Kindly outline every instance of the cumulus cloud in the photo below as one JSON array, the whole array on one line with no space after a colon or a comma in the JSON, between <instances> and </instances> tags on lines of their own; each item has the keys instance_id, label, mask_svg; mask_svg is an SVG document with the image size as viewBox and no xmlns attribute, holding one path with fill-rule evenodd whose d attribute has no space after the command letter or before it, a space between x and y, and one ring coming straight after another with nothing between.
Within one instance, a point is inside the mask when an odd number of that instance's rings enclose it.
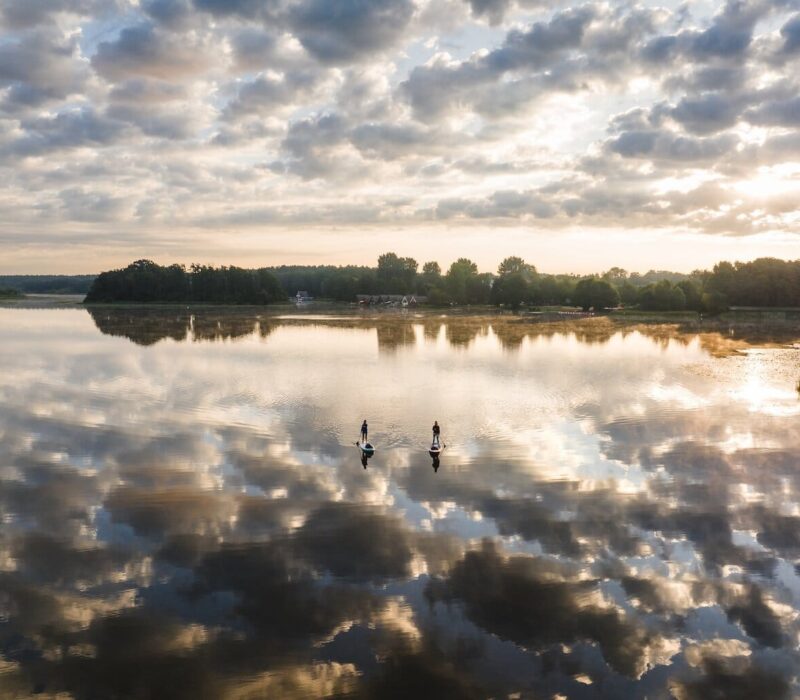
<instances>
[{"instance_id":1,"label":"cumulus cloud","mask_svg":"<svg viewBox=\"0 0 800 700\"><path fill-rule=\"evenodd\" d=\"M5 43L0 43L0 87L8 88L0 103L3 109L10 111L33 107L80 94L86 89L88 76L86 63L81 57L77 37L64 35L58 31L44 29L29 33Z\"/></svg>"},{"instance_id":2,"label":"cumulus cloud","mask_svg":"<svg viewBox=\"0 0 800 700\"><path fill-rule=\"evenodd\" d=\"M0 1L0 18L6 34L0 44L0 170L13 185L17 209L55 229L59 221L118 222L187 231L196 224L271 227L329 223L419 226L526 221L550 231L583 223L633 229L640 226L735 234L794 231L790 176L763 201L741 195L754 166L786 165L797 155L797 85L792 71L800 44L797 8L791 1L731 0L714 9L524 0L382 0L378 2L334 0L114 0L33 0L25 3ZM121 177L114 193L81 178L88 164L103 161ZM42 174L50 167L63 180L55 190ZM27 169L13 168L20 157L29 158ZM53 160L32 164L32 155Z\"/></svg>"},{"instance_id":3,"label":"cumulus cloud","mask_svg":"<svg viewBox=\"0 0 800 700\"><path fill-rule=\"evenodd\" d=\"M52 23L59 15L96 16L104 16L112 14L124 8L124 0L28 0L21 2L14 0L1 0L0 5L0 22L6 26L13 29L28 28L33 26Z\"/></svg>"},{"instance_id":4,"label":"cumulus cloud","mask_svg":"<svg viewBox=\"0 0 800 700\"><path fill-rule=\"evenodd\" d=\"M100 114L91 108L83 108L61 112L51 117L34 118L23 121L24 135L5 144L2 149L7 155L24 156L46 155L52 152L85 147L102 147L116 142L125 133L126 128L123 123Z\"/></svg>"},{"instance_id":5,"label":"cumulus cloud","mask_svg":"<svg viewBox=\"0 0 800 700\"><path fill-rule=\"evenodd\" d=\"M101 42L91 60L93 67L102 75L111 80L125 79L134 76L141 76L166 80L183 78L202 73L211 64L208 48L199 38L190 36L175 36L161 32L153 24L141 24L136 26L124 28L115 40L108 42Z\"/></svg>"},{"instance_id":6,"label":"cumulus cloud","mask_svg":"<svg viewBox=\"0 0 800 700\"><path fill-rule=\"evenodd\" d=\"M291 7L288 20L289 25L303 46L321 62L335 64L367 59L372 54L392 48L400 39L414 12L414 4L409 0L306 0Z\"/></svg>"}]
</instances>

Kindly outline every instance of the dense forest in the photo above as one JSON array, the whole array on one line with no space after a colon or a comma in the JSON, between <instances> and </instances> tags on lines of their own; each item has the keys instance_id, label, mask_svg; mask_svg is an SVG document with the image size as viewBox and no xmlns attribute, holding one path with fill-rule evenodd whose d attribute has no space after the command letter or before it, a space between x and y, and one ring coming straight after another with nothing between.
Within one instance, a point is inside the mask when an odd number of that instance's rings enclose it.
<instances>
[{"instance_id":1,"label":"dense forest","mask_svg":"<svg viewBox=\"0 0 800 700\"><path fill-rule=\"evenodd\" d=\"M356 266L286 266L248 270L235 267L183 266L179 265L161 266L143 259L123 269L103 273L96 278L87 295L86 302L201 302L243 304L262 304L285 300L302 290L313 297L352 302L360 295L411 294L426 298L428 305L494 305L508 308L569 305L589 309L624 307L658 311L687 310L717 313L731 306L800 307L800 262L765 258L746 263L719 262L711 271L696 271L688 275L656 271L641 275L615 267L600 275L589 276L544 274L518 256L504 259L495 273L481 273L473 261L461 257L444 272L434 260L424 263L420 271L416 260L387 253L380 256L376 267Z\"/></svg>"},{"instance_id":2,"label":"dense forest","mask_svg":"<svg viewBox=\"0 0 800 700\"><path fill-rule=\"evenodd\" d=\"M95 275L0 275L0 288L12 289L22 293L45 294L86 294L95 278Z\"/></svg>"},{"instance_id":3,"label":"dense forest","mask_svg":"<svg viewBox=\"0 0 800 700\"><path fill-rule=\"evenodd\" d=\"M139 260L123 269L104 272L96 277L84 300L88 303L117 302L197 302L240 304L265 304L285 300L287 296L274 274L265 269L248 270L236 267L223 267L217 268L201 265L192 265L187 269L181 265L160 266L150 260Z\"/></svg>"}]
</instances>

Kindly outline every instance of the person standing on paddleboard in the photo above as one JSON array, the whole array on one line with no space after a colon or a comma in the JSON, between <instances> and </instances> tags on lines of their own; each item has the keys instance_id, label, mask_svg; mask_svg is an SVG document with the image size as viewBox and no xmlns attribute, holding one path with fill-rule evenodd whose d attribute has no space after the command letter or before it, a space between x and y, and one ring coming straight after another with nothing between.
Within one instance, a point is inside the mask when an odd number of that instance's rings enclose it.
<instances>
[{"instance_id":1,"label":"person standing on paddleboard","mask_svg":"<svg viewBox=\"0 0 800 700\"><path fill-rule=\"evenodd\" d=\"M438 421L434 421L432 428L433 437L432 438L432 446L440 447L440 427Z\"/></svg>"},{"instance_id":2,"label":"person standing on paddleboard","mask_svg":"<svg viewBox=\"0 0 800 700\"><path fill-rule=\"evenodd\" d=\"M361 427L361 440L362 444L366 443L368 439L368 426L367 421L365 418Z\"/></svg>"}]
</instances>

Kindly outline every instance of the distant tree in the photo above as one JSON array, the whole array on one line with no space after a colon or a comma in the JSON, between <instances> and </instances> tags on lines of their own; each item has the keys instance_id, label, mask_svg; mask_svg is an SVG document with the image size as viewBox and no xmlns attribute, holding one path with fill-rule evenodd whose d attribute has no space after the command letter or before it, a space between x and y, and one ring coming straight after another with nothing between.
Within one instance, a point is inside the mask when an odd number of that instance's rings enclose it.
<instances>
[{"instance_id":1,"label":"distant tree","mask_svg":"<svg viewBox=\"0 0 800 700\"><path fill-rule=\"evenodd\" d=\"M704 292L702 296L702 305L703 311L713 314L718 314L728 310L728 305L725 295L720 292L711 290L713 291Z\"/></svg>"},{"instance_id":2,"label":"distant tree","mask_svg":"<svg viewBox=\"0 0 800 700\"><path fill-rule=\"evenodd\" d=\"M728 297L734 289L735 285L736 270L731 263L724 261L714 266L707 285L709 292L716 292Z\"/></svg>"},{"instance_id":3,"label":"distant tree","mask_svg":"<svg viewBox=\"0 0 800 700\"><path fill-rule=\"evenodd\" d=\"M532 296L537 303L555 305L561 305L570 303L572 299L577 279L569 275L539 275L535 292Z\"/></svg>"},{"instance_id":4,"label":"distant tree","mask_svg":"<svg viewBox=\"0 0 800 700\"><path fill-rule=\"evenodd\" d=\"M442 282L441 268L438 262L432 261L424 263L418 283L419 291L424 294L429 295L431 289L435 287L441 286Z\"/></svg>"},{"instance_id":5,"label":"distant tree","mask_svg":"<svg viewBox=\"0 0 800 700\"><path fill-rule=\"evenodd\" d=\"M441 269L439 263L435 261L431 261L424 263L422 273L426 276L432 278L437 278L441 276Z\"/></svg>"},{"instance_id":6,"label":"distant tree","mask_svg":"<svg viewBox=\"0 0 800 700\"><path fill-rule=\"evenodd\" d=\"M445 289L453 302L460 304L470 303L469 299L470 295L470 282L478 277L477 264L466 258L459 258L456 262L452 263L448 271L445 282Z\"/></svg>"},{"instance_id":7,"label":"distant tree","mask_svg":"<svg viewBox=\"0 0 800 700\"><path fill-rule=\"evenodd\" d=\"M684 295L685 303L685 308L696 311L702 310L702 288L698 282L693 279L688 279L678 283L677 287L680 288Z\"/></svg>"},{"instance_id":8,"label":"distant tree","mask_svg":"<svg viewBox=\"0 0 800 700\"><path fill-rule=\"evenodd\" d=\"M598 310L615 307L619 304L620 298L616 288L606 280L591 277L580 280L576 285L573 298L573 302L585 310L592 308Z\"/></svg>"},{"instance_id":9,"label":"distant tree","mask_svg":"<svg viewBox=\"0 0 800 700\"><path fill-rule=\"evenodd\" d=\"M377 277L383 293L391 293L398 294L414 291L418 265L415 259L409 257L401 258L390 252L381 255L378 259Z\"/></svg>"},{"instance_id":10,"label":"distant tree","mask_svg":"<svg viewBox=\"0 0 800 700\"><path fill-rule=\"evenodd\" d=\"M619 287L623 282L627 281L628 277L627 271L620 267L612 267L602 275L602 278Z\"/></svg>"},{"instance_id":11,"label":"distant tree","mask_svg":"<svg viewBox=\"0 0 800 700\"><path fill-rule=\"evenodd\" d=\"M644 310L656 310L660 311L681 310L686 306L686 298L684 293L680 287L673 286L668 279L663 279L657 283L649 285L641 290L639 296L639 307Z\"/></svg>"},{"instance_id":12,"label":"distant tree","mask_svg":"<svg viewBox=\"0 0 800 700\"><path fill-rule=\"evenodd\" d=\"M503 260L498 267L498 276L513 274L524 274L529 281L536 273L536 267L527 263L521 258L517 256L510 256Z\"/></svg>"},{"instance_id":13,"label":"distant tree","mask_svg":"<svg viewBox=\"0 0 800 700\"><path fill-rule=\"evenodd\" d=\"M493 304L507 306L513 308L517 308L522 304L529 300L530 292L530 285L523 272L518 271L504 274L496 279L491 289L490 299Z\"/></svg>"},{"instance_id":14,"label":"distant tree","mask_svg":"<svg viewBox=\"0 0 800 700\"><path fill-rule=\"evenodd\" d=\"M340 271L329 276L322 282L322 296L341 301L353 301L359 292L359 277L356 276L346 271Z\"/></svg>"},{"instance_id":15,"label":"distant tree","mask_svg":"<svg viewBox=\"0 0 800 700\"><path fill-rule=\"evenodd\" d=\"M629 306L635 305L638 301L639 295L639 289L635 286L626 280L618 288L621 301L624 305Z\"/></svg>"},{"instance_id":16,"label":"distant tree","mask_svg":"<svg viewBox=\"0 0 800 700\"><path fill-rule=\"evenodd\" d=\"M182 265L160 266L149 260L138 260L123 269L104 272L96 277L84 300L90 303L127 301L134 302L208 302L242 304L264 304L284 299L286 295L276 277L267 269L250 270L234 267L213 268L201 265L192 265L188 272Z\"/></svg>"}]
</instances>

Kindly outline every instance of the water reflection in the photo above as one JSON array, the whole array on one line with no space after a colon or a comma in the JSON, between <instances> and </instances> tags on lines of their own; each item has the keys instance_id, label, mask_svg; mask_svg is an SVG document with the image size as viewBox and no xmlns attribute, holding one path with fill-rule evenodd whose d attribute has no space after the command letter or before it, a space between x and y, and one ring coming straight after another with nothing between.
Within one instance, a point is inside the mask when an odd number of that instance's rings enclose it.
<instances>
[{"instance_id":1,"label":"water reflection","mask_svg":"<svg viewBox=\"0 0 800 700\"><path fill-rule=\"evenodd\" d=\"M798 694L800 611L800 402L795 391L799 350L782 347L715 359L726 338L643 329L622 333L608 325L559 328L507 320L377 319L275 318L248 311L81 310L0 310L0 697L67 694L77 698L159 696L169 687L169 697L497 697L519 692L524 697L790 697ZM355 460L352 428L369 415L372 440L381 447L366 465ZM432 418L446 419L448 448L441 456L428 453Z\"/></svg>"}]
</instances>

